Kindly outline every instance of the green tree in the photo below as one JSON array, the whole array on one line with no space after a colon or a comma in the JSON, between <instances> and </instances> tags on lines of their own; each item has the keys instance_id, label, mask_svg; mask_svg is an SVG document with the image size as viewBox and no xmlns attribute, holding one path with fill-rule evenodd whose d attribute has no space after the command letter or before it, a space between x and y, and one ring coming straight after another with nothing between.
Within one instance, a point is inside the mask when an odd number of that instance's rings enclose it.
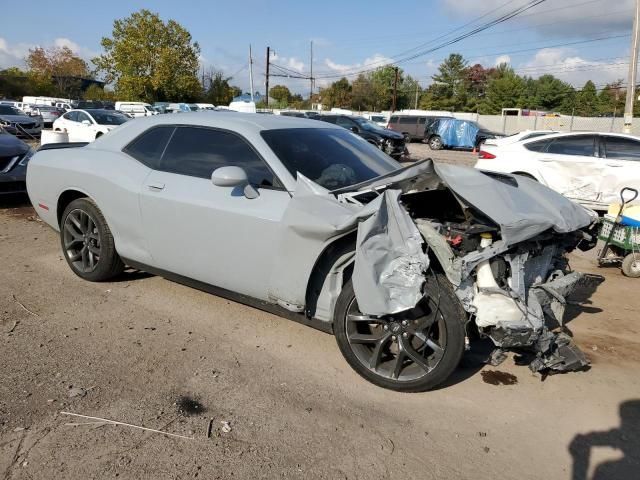
<instances>
[{"instance_id":1,"label":"green tree","mask_svg":"<svg viewBox=\"0 0 640 480\"><path fill-rule=\"evenodd\" d=\"M625 101L626 97L626 89L622 86L623 80L619 80L607 85L602 89L598 96L598 106L600 114L622 116L624 112Z\"/></svg>"},{"instance_id":2,"label":"green tree","mask_svg":"<svg viewBox=\"0 0 640 480\"><path fill-rule=\"evenodd\" d=\"M458 111L463 110L467 103L469 88L468 79L467 62L462 55L455 53L448 56L438 68L438 73L432 76L433 82L433 87L431 90L431 96L436 103L435 107L438 109Z\"/></svg>"},{"instance_id":3,"label":"green tree","mask_svg":"<svg viewBox=\"0 0 640 480\"><path fill-rule=\"evenodd\" d=\"M550 74L545 74L533 81L534 92L533 103L527 106L531 108L548 111L557 111L561 110L566 98L571 95L573 91L573 87Z\"/></svg>"},{"instance_id":4,"label":"green tree","mask_svg":"<svg viewBox=\"0 0 640 480\"><path fill-rule=\"evenodd\" d=\"M348 80L344 77L325 88L320 89L320 93L321 103L326 107L330 108L334 107L349 108L351 107L352 95L352 88Z\"/></svg>"},{"instance_id":5,"label":"green tree","mask_svg":"<svg viewBox=\"0 0 640 480\"><path fill-rule=\"evenodd\" d=\"M595 116L598 112L599 105L597 91L595 84L590 80L588 80L583 87L577 94L575 98L575 115L586 117Z\"/></svg>"},{"instance_id":6,"label":"green tree","mask_svg":"<svg viewBox=\"0 0 640 480\"><path fill-rule=\"evenodd\" d=\"M96 84L91 84L83 93L83 98L87 100L110 101L115 101L115 96L113 91L107 90L100 86Z\"/></svg>"},{"instance_id":7,"label":"green tree","mask_svg":"<svg viewBox=\"0 0 640 480\"><path fill-rule=\"evenodd\" d=\"M25 95L30 95L32 86L29 81L29 77L27 73L15 67L11 67L11 68L0 70L0 98L20 98Z\"/></svg>"},{"instance_id":8,"label":"green tree","mask_svg":"<svg viewBox=\"0 0 640 480\"><path fill-rule=\"evenodd\" d=\"M416 97L419 101L422 94L422 89L420 86L418 81L409 75L403 76L400 86L398 97L398 109L412 109L416 107Z\"/></svg>"},{"instance_id":9,"label":"green tree","mask_svg":"<svg viewBox=\"0 0 640 480\"><path fill-rule=\"evenodd\" d=\"M288 105L291 98L291 93L287 86L281 85L276 85L270 89L269 93L270 97L274 99L280 106L285 107Z\"/></svg>"},{"instance_id":10,"label":"green tree","mask_svg":"<svg viewBox=\"0 0 640 480\"><path fill-rule=\"evenodd\" d=\"M356 110L361 111L376 110L375 106L377 98L376 98L373 85L370 76L360 74L352 83L352 96L351 107Z\"/></svg>"},{"instance_id":11,"label":"green tree","mask_svg":"<svg viewBox=\"0 0 640 480\"><path fill-rule=\"evenodd\" d=\"M485 98L479 105L479 112L485 114L497 114L501 113L502 108L509 108L520 107L525 86L524 80L514 72L514 70L508 64L504 63L498 66L494 74L488 84Z\"/></svg>"},{"instance_id":12,"label":"green tree","mask_svg":"<svg viewBox=\"0 0 640 480\"><path fill-rule=\"evenodd\" d=\"M144 9L123 19L114 21L112 37L103 37L101 43L105 53L92 60L99 72L103 73L107 82L115 84L115 89L119 97L131 100L142 100L150 102L159 100L190 101L195 99L202 93L198 77L200 47L197 42L192 42L191 34L183 27L173 20L164 21L155 13Z\"/></svg>"},{"instance_id":13,"label":"green tree","mask_svg":"<svg viewBox=\"0 0 640 480\"><path fill-rule=\"evenodd\" d=\"M242 90L229 84L231 77L225 77L223 72L213 69L212 69L205 75L205 84L208 85L203 98L209 103L216 105L229 105L234 97L240 95Z\"/></svg>"}]
</instances>

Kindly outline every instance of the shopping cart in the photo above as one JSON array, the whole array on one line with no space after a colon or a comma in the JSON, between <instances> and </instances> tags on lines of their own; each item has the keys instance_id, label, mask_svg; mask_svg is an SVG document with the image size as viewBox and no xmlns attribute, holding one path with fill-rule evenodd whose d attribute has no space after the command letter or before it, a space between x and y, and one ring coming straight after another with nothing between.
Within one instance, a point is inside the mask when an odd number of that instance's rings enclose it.
<instances>
[{"instance_id":1,"label":"shopping cart","mask_svg":"<svg viewBox=\"0 0 640 480\"><path fill-rule=\"evenodd\" d=\"M621 262L621 268L624 275L635 278L640 277L640 227L639 222L629 222L625 220L622 214L625 206L634 200L638 197L638 190L626 186L620 193L621 199L621 204L617 216L606 215L602 218L600 230L598 236L599 240L604 241L604 245L598 257L598 264L601 266L613 263ZM625 193L631 194L631 196L625 197Z\"/></svg>"}]
</instances>

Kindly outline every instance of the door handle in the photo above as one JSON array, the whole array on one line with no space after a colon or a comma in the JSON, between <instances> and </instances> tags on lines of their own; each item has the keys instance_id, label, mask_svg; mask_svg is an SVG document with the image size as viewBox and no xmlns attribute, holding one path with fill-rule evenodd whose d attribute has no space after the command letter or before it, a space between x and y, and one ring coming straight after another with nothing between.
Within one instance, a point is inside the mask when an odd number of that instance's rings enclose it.
<instances>
[{"instance_id":1,"label":"door handle","mask_svg":"<svg viewBox=\"0 0 640 480\"><path fill-rule=\"evenodd\" d=\"M607 163L607 166L612 167L622 167L623 165L612 163Z\"/></svg>"},{"instance_id":2,"label":"door handle","mask_svg":"<svg viewBox=\"0 0 640 480\"><path fill-rule=\"evenodd\" d=\"M147 185L147 186L150 191L161 191L164 189L165 185L164 183L151 183Z\"/></svg>"},{"instance_id":3,"label":"door handle","mask_svg":"<svg viewBox=\"0 0 640 480\"><path fill-rule=\"evenodd\" d=\"M540 158L539 161L544 162L551 162L555 160L548 158L547 158Z\"/></svg>"}]
</instances>

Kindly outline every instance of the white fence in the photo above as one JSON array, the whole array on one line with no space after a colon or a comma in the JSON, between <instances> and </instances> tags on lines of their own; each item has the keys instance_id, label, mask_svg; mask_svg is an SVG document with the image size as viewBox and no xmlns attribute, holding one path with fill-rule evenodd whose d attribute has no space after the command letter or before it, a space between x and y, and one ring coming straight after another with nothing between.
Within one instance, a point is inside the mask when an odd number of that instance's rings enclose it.
<instances>
[{"instance_id":1,"label":"white fence","mask_svg":"<svg viewBox=\"0 0 640 480\"><path fill-rule=\"evenodd\" d=\"M533 130L538 130L547 129L559 131L590 131L622 133L624 122L623 117L585 117L571 116L551 117L529 116L476 115L476 121L483 127L496 132L507 134L512 134L526 129ZM640 135L640 118L634 118L632 129L633 135ZM454 116L459 116L454 113Z\"/></svg>"}]
</instances>

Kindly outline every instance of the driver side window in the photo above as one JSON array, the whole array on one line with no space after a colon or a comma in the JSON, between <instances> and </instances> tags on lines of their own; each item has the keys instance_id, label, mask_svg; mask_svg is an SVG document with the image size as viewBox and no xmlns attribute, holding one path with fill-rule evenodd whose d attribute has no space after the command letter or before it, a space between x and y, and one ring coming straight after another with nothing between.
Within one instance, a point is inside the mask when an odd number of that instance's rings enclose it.
<instances>
[{"instance_id":1,"label":"driver side window","mask_svg":"<svg viewBox=\"0 0 640 480\"><path fill-rule=\"evenodd\" d=\"M85 120L90 122L91 123L92 123L89 116L84 112L77 112L77 119L76 121L81 123L81 122L85 121Z\"/></svg>"},{"instance_id":2,"label":"driver side window","mask_svg":"<svg viewBox=\"0 0 640 480\"><path fill-rule=\"evenodd\" d=\"M336 123L338 125L345 128L349 129L357 125L354 122L347 118L342 117L338 117Z\"/></svg>"},{"instance_id":3,"label":"driver side window","mask_svg":"<svg viewBox=\"0 0 640 480\"><path fill-rule=\"evenodd\" d=\"M209 179L215 169L225 166L237 166L243 168L247 174L250 183L257 187L274 187L281 188L281 184L267 165L244 139L238 135L230 132L206 128L184 126L177 127L160 161L159 170L179 174Z\"/></svg>"},{"instance_id":4,"label":"driver side window","mask_svg":"<svg viewBox=\"0 0 640 480\"><path fill-rule=\"evenodd\" d=\"M66 113L64 116L64 118L70 121L76 122L78 121L77 117L78 113L77 111L73 111Z\"/></svg>"}]
</instances>

